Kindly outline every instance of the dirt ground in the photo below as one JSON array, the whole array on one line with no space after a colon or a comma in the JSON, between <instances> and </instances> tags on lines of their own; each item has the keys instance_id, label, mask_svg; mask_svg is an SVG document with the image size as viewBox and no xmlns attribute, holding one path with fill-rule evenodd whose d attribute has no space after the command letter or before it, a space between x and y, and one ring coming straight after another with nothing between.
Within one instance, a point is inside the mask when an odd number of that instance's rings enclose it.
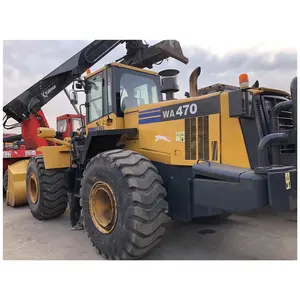
<instances>
[{"instance_id":1,"label":"dirt ground","mask_svg":"<svg viewBox=\"0 0 300 300\"><path fill-rule=\"evenodd\" d=\"M148 260L283 260L297 260L297 219L296 212L277 215L269 212L263 212L245 216L231 216L228 221L218 224L209 224L203 225L191 223L187 224L176 222L171 223L168 233L161 245L143 259ZM8 260L101 260L102 258L92 246L84 231L71 232L67 213L58 219L47 221L38 221L32 217L28 207L13 208L3 205L4 250L3 259Z\"/></svg>"}]
</instances>

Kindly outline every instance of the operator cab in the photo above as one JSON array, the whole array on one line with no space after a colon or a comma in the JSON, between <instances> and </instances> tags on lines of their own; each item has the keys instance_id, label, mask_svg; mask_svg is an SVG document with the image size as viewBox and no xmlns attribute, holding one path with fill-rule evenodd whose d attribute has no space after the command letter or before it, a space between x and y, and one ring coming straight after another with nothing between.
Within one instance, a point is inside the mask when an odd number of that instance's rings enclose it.
<instances>
[{"instance_id":1,"label":"operator cab","mask_svg":"<svg viewBox=\"0 0 300 300\"><path fill-rule=\"evenodd\" d=\"M125 109L137 107L141 105L156 103L162 101L162 95L160 91L160 78L158 74L154 72L116 63L113 63L101 69L86 77L87 109L87 123L90 123L110 114L115 113L117 117L122 117Z\"/></svg>"},{"instance_id":2,"label":"operator cab","mask_svg":"<svg viewBox=\"0 0 300 300\"><path fill-rule=\"evenodd\" d=\"M82 127L82 121L80 117L80 115L74 114L66 114L56 118L57 130L57 138L62 139L62 140L67 137L70 137L72 132L77 130ZM83 115L83 119L85 122L85 118Z\"/></svg>"}]
</instances>

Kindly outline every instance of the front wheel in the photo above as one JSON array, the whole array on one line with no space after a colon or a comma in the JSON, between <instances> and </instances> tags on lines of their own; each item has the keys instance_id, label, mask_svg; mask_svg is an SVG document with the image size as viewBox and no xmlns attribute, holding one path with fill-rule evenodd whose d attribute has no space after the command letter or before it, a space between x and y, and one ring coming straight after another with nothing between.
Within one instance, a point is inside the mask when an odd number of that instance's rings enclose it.
<instances>
[{"instance_id":1,"label":"front wheel","mask_svg":"<svg viewBox=\"0 0 300 300\"><path fill-rule=\"evenodd\" d=\"M41 156L35 156L30 159L27 170L26 179L26 189L29 206L32 214L36 219L43 220L55 218L63 214L66 210L68 201L67 188L67 184L65 180L64 173L65 169L53 169L49 170L45 169L43 157Z\"/></svg>"},{"instance_id":2,"label":"front wheel","mask_svg":"<svg viewBox=\"0 0 300 300\"><path fill-rule=\"evenodd\" d=\"M166 230L166 225L170 219L166 215L168 207L166 200L166 191L162 185L163 181L157 170L149 160L141 155L132 151L119 149L105 152L97 155L88 163L82 179L81 197L85 225L89 236L93 244L102 256L107 259L137 259L149 253L161 240Z\"/></svg>"}]
</instances>

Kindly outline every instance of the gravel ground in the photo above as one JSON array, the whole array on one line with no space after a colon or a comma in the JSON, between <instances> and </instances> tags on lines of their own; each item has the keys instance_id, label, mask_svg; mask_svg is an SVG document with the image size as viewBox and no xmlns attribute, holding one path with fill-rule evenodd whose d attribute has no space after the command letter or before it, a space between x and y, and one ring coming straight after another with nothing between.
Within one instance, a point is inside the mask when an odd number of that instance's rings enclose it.
<instances>
[{"instance_id":1,"label":"gravel ground","mask_svg":"<svg viewBox=\"0 0 300 300\"><path fill-rule=\"evenodd\" d=\"M187 224L176 222L171 223L168 233L161 245L144 258L148 260L277 260L297 260L297 219L296 212L281 214L273 214L269 212L262 212L245 216L231 216L229 220L218 224L209 224L203 225L192 223ZM38 221L32 217L28 207L13 208L3 205L3 225L4 233L3 256L4 260L101 260L102 258L92 246L84 231L71 232L67 213L58 219L47 221Z\"/></svg>"}]
</instances>

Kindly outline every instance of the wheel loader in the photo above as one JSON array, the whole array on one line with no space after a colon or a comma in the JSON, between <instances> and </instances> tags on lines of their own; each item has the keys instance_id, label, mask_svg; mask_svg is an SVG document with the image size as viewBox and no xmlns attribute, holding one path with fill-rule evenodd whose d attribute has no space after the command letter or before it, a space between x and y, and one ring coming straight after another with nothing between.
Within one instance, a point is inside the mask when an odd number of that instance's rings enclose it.
<instances>
[{"instance_id":1,"label":"wheel loader","mask_svg":"<svg viewBox=\"0 0 300 300\"><path fill-rule=\"evenodd\" d=\"M150 46L138 40L106 40L93 42L36 84L4 107L4 112L19 122L26 120L31 112L37 111L68 85L73 84L71 93L73 103L78 101L77 95L80 91L86 95L86 126L79 131L73 133L69 141L56 142L56 146L44 146L39 148L43 155L31 158L25 171L28 202L32 215L40 221L60 216L65 212L68 187L64 174L72 162L76 162L76 182L72 193L80 203L86 231L92 243L104 258L112 260L142 258L161 242L170 219L186 222L204 218L222 218L234 213L241 213L269 207L278 213L296 208L297 176L297 76L291 81L291 94L280 90L260 87L258 80L250 86L247 74L240 74L238 86L219 84L199 89L197 83L202 68L196 68L189 77L189 90L186 94L186 98L176 99L175 94L179 89L176 77L179 71L171 69L156 73L151 70L154 64L171 57L187 65L188 59L184 56L179 42L172 40L164 41ZM90 68L118 45L126 43L127 54L119 60L91 73ZM55 135L55 130L39 127L36 135L51 142Z\"/></svg>"}]
</instances>

